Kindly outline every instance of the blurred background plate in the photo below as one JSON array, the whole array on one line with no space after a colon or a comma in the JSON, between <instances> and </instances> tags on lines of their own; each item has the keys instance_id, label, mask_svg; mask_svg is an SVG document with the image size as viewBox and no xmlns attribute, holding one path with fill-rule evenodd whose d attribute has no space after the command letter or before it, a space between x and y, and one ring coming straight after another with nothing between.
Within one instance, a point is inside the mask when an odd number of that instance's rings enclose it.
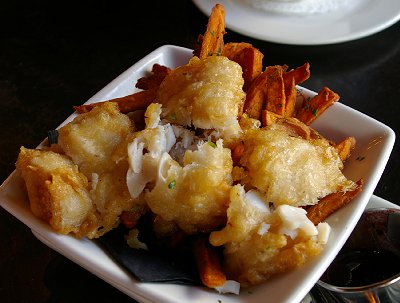
<instances>
[{"instance_id":1,"label":"blurred background plate","mask_svg":"<svg viewBox=\"0 0 400 303\"><path fill-rule=\"evenodd\" d=\"M204 14L209 15L213 6L217 3L224 5L226 12L226 27L238 33L254 38L267 41L285 44L302 45L316 45L329 44L349 41L365 37L386 29L400 20L400 0L361 0L355 7L351 7L338 11L320 14L294 15L287 15L270 13L256 9L243 1L235 0L221 0L217 1L207 0L193 0L194 3Z\"/></svg>"}]
</instances>

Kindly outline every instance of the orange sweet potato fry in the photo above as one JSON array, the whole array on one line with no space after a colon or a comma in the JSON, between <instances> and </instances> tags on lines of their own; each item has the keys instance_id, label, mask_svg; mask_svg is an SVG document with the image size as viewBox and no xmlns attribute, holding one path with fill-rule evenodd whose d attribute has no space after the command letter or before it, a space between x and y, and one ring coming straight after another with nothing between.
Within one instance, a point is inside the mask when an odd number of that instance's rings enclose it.
<instances>
[{"instance_id":1,"label":"orange sweet potato fry","mask_svg":"<svg viewBox=\"0 0 400 303\"><path fill-rule=\"evenodd\" d=\"M154 101L157 92L157 88L153 88L151 89L137 92L133 94L122 97L100 102L82 105L78 106L74 106L74 109L79 113L83 113L88 112L95 107L105 102L114 102L118 104L121 113L127 113L138 110L143 110Z\"/></svg>"},{"instance_id":2,"label":"orange sweet potato fry","mask_svg":"<svg viewBox=\"0 0 400 303\"><path fill-rule=\"evenodd\" d=\"M243 109L248 116L252 118L262 120L262 110L264 109L283 116L285 112L285 93L283 79L283 67L278 65L276 66L268 66L265 71L258 75L251 84L248 89Z\"/></svg>"},{"instance_id":3,"label":"orange sweet potato fry","mask_svg":"<svg viewBox=\"0 0 400 303\"><path fill-rule=\"evenodd\" d=\"M363 184L363 180L361 178L357 183L357 187L353 190L345 192L336 192L326 196L320 200L318 204L311 206L307 211L307 216L315 225L323 221L333 213L348 204L362 189Z\"/></svg>"},{"instance_id":4,"label":"orange sweet potato fry","mask_svg":"<svg viewBox=\"0 0 400 303\"><path fill-rule=\"evenodd\" d=\"M171 69L165 66L158 64L154 64L152 68L151 74L149 75L138 79L136 84L135 86L140 89L147 90L149 89L158 87L164 79L171 71Z\"/></svg>"},{"instance_id":5,"label":"orange sweet potato fry","mask_svg":"<svg viewBox=\"0 0 400 303\"><path fill-rule=\"evenodd\" d=\"M310 66L308 62L301 66L296 68L289 71L285 71L283 74L283 79L284 83L286 100L285 113L285 117L291 117L295 115L296 104L297 94L296 85L297 85L307 80L310 76Z\"/></svg>"},{"instance_id":6,"label":"orange sweet potato fry","mask_svg":"<svg viewBox=\"0 0 400 303\"><path fill-rule=\"evenodd\" d=\"M296 78L292 77L288 80L285 81L285 77L284 76L284 81L285 101L286 101L285 106L285 116L287 117L291 117L295 116L297 93L295 79Z\"/></svg>"},{"instance_id":7,"label":"orange sweet potato fry","mask_svg":"<svg viewBox=\"0 0 400 303\"><path fill-rule=\"evenodd\" d=\"M353 149L355 148L356 143L356 139L353 137L348 137L346 138L337 144L334 145L338 152L339 156L343 162L349 158Z\"/></svg>"},{"instance_id":8,"label":"orange sweet potato fry","mask_svg":"<svg viewBox=\"0 0 400 303\"><path fill-rule=\"evenodd\" d=\"M263 55L257 48L251 47L249 48L245 48L243 51L243 63L241 63L242 69L243 69L243 73L244 83L243 90L247 92L248 88L252 82L262 71L262 65Z\"/></svg>"},{"instance_id":9,"label":"orange sweet potato fry","mask_svg":"<svg viewBox=\"0 0 400 303\"><path fill-rule=\"evenodd\" d=\"M219 257L214 247L211 246L208 242L208 238L204 236L198 236L195 240L193 246L194 254L198 270L202 283L206 286L210 288L221 286L226 282L226 276L222 269Z\"/></svg>"},{"instance_id":10,"label":"orange sweet potato fry","mask_svg":"<svg viewBox=\"0 0 400 303\"><path fill-rule=\"evenodd\" d=\"M279 119L282 117L278 115L267 110L262 110L261 117L261 124L264 128L264 126L269 126L275 123L277 123L278 119Z\"/></svg>"},{"instance_id":11,"label":"orange sweet potato fry","mask_svg":"<svg viewBox=\"0 0 400 303\"><path fill-rule=\"evenodd\" d=\"M246 92L252 82L262 71L262 66L263 54L259 50L248 43L227 43L224 47L222 55L237 63L242 67L244 82L243 90Z\"/></svg>"},{"instance_id":12,"label":"orange sweet potato fry","mask_svg":"<svg viewBox=\"0 0 400 303\"><path fill-rule=\"evenodd\" d=\"M235 61L241 53L245 48L252 47L252 44L244 42L230 42L225 44L224 45L224 49L223 47L222 55L227 57L231 60Z\"/></svg>"},{"instance_id":13,"label":"orange sweet potato fry","mask_svg":"<svg viewBox=\"0 0 400 303\"><path fill-rule=\"evenodd\" d=\"M277 65L275 66L268 66L265 71L266 75L266 96L265 109L275 113L283 116L285 113L285 101L286 103L283 76L283 70L282 66Z\"/></svg>"},{"instance_id":14,"label":"orange sweet potato fry","mask_svg":"<svg viewBox=\"0 0 400 303\"><path fill-rule=\"evenodd\" d=\"M291 70L285 72L283 76L285 84L288 82L291 82L292 77L294 80L296 85L297 85L307 80L310 76L310 64L307 62L301 66Z\"/></svg>"},{"instance_id":15,"label":"orange sweet potato fry","mask_svg":"<svg viewBox=\"0 0 400 303\"><path fill-rule=\"evenodd\" d=\"M263 109L262 114L262 126L268 126L276 123L284 126L288 133L294 136L298 136L306 140L310 140L312 131L310 127L301 122L297 119L292 117L284 117L269 111Z\"/></svg>"},{"instance_id":16,"label":"orange sweet potato fry","mask_svg":"<svg viewBox=\"0 0 400 303\"><path fill-rule=\"evenodd\" d=\"M221 55L224 45L223 37L225 33L225 11L224 7L220 4L216 4L213 8L209 17L206 32L202 35L199 36L199 44L198 48L194 51L194 55L202 59L206 58L207 56L214 55Z\"/></svg>"},{"instance_id":17,"label":"orange sweet potato fry","mask_svg":"<svg viewBox=\"0 0 400 303\"><path fill-rule=\"evenodd\" d=\"M296 135L306 140L310 140L310 134L311 132L309 127L303 123L294 118L289 118L291 119L285 119L281 122L285 126L289 133Z\"/></svg>"},{"instance_id":18,"label":"orange sweet potato fry","mask_svg":"<svg viewBox=\"0 0 400 303\"><path fill-rule=\"evenodd\" d=\"M330 106L335 102L339 100L339 95L334 92L327 87L324 87L318 94L309 100L305 99L301 107L297 113L296 116L299 120L308 125L309 125L320 115Z\"/></svg>"},{"instance_id":19,"label":"orange sweet potato fry","mask_svg":"<svg viewBox=\"0 0 400 303\"><path fill-rule=\"evenodd\" d=\"M253 81L249 87L246 95L246 99L243 106L243 112L247 114L251 118L257 119L261 120L261 113L264 107L267 92L266 85L267 80L266 79L267 73L263 72Z\"/></svg>"}]
</instances>

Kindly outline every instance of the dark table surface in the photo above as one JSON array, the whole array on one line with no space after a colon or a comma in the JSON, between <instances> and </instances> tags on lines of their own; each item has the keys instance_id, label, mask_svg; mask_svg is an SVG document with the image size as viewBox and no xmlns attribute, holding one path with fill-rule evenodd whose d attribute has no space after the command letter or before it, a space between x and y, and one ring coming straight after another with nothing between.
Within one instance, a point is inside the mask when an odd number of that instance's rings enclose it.
<instances>
[{"instance_id":1,"label":"dark table surface","mask_svg":"<svg viewBox=\"0 0 400 303\"><path fill-rule=\"evenodd\" d=\"M3 182L12 171L21 145L33 148L45 137L48 130L53 129L73 112L72 106L84 102L131 65L147 54L161 45L170 44L193 48L198 34L204 32L207 19L190 1L110 1L28 1L0 1L0 146L0 181ZM245 41L251 43L264 53L264 65L283 64L296 67L307 61L311 63L311 77L303 86L317 91L325 84L341 95L341 102L377 119L397 132L400 128L400 22L379 33L356 41L324 46L291 46L251 39L228 30L224 40L234 42ZM0 207L0 302L111 302L133 302L128 297L44 245L33 236L30 230ZM400 169L399 145L396 144L387 166L375 191L376 195L396 203L400 194L398 176Z\"/></svg>"}]
</instances>

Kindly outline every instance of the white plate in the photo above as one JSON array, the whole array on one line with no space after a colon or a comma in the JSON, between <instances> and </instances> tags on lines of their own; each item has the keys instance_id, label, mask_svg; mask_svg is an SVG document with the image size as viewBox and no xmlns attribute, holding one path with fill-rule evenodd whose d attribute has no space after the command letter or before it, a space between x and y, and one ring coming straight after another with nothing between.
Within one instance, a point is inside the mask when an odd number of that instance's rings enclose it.
<instances>
[{"instance_id":1,"label":"white plate","mask_svg":"<svg viewBox=\"0 0 400 303\"><path fill-rule=\"evenodd\" d=\"M262 40L286 44L303 45L312 45L338 43L358 39L376 33L396 23L400 18L400 0L360 0L357 6L347 9L322 14L295 16L297 15L286 15L269 13L255 9L249 5L236 0L221 0L217 1L207 0L192 0L196 5L204 14L209 15L213 6L217 3L224 5L226 12L226 24L227 28L247 36Z\"/></svg>"},{"instance_id":2,"label":"white plate","mask_svg":"<svg viewBox=\"0 0 400 303\"><path fill-rule=\"evenodd\" d=\"M263 302L267 295L270 302L299 302L310 290L341 248L360 217L370 198L384 169L394 144L395 136L391 129L379 122L340 103L336 103L319 118L313 126L331 139L337 140L350 135L355 136L358 144L347 164L344 173L354 181L364 177L365 183L364 189L351 204L331 216L328 220L333 230L330 240L323 253L300 268L287 274L282 275L248 291L243 289L240 295L223 295L205 288L166 284L139 283L120 266L94 241L83 239L79 240L69 236L58 235L51 230L49 226L32 215L22 179L15 170L0 187L0 205L32 229L33 233L44 243L140 302L191 303L217 302L232 303L244 302L248 303ZM154 62L173 67L184 64L193 53L189 49L168 45L159 48L132 66L93 97L87 102L94 102L133 93L136 80L150 70ZM304 89L304 94L312 96L313 92ZM359 156L366 157L361 161L355 160ZM66 120L71 121L73 115Z\"/></svg>"}]
</instances>

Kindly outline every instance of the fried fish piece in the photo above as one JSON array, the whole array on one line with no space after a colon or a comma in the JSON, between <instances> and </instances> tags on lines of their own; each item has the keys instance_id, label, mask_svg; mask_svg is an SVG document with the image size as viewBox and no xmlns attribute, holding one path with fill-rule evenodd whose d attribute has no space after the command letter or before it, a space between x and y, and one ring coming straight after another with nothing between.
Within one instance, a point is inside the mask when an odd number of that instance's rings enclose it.
<instances>
[{"instance_id":1,"label":"fried fish piece","mask_svg":"<svg viewBox=\"0 0 400 303\"><path fill-rule=\"evenodd\" d=\"M186 234L194 234L200 232L208 232L225 224L226 216L226 211L229 198L229 192L232 182L230 173L232 169L232 162L230 154L230 150L222 146L222 140L219 140L216 144L212 146L207 142L199 145L198 150L192 151L188 150L185 154L183 166L164 154L162 162L159 167L160 176L157 178L153 188L145 193L145 199L152 212L160 216L167 221L174 221Z\"/></svg>"},{"instance_id":2,"label":"fried fish piece","mask_svg":"<svg viewBox=\"0 0 400 303\"><path fill-rule=\"evenodd\" d=\"M307 140L299 136L293 136L286 126L276 123L266 128L247 131L243 139L244 145L244 152L239 163L246 169L250 180L248 186L253 186L264 192L268 200L278 205L285 204L296 206L312 205L317 203L319 199L334 192L352 190L355 185L353 181L347 179L342 172L343 164L336 150L327 140L320 138Z\"/></svg>"},{"instance_id":3,"label":"fried fish piece","mask_svg":"<svg viewBox=\"0 0 400 303\"><path fill-rule=\"evenodd\" d=\"M89 191L89 183L85 175L79 172L77 165L72 162L67 156L50 151L29 149L22 147L16 163L17 170L20 171L25 182L29 198L31 209L35 216L49 223L54 230L63 234L73 233L79 236L97 229L97 215Z\"/></svg>"},{"instance_id":4,"label":"fried fish piece","mask_svg":"<svg viewBox=\"0 0 400 303\"><path fill-rule=\"evenodd\" d=\"M203 129L214 129L221 133L222 137L233 137L238 135L241 131L238 120L239 113L244 101L245 95L242 89L244 82L240 65L222 56L211 56L201 60L196 57L192 58L188 64L174 69L164 80L160 86L157 97L157 102L163 105L162 117L172 123L184 126L192 126Z\"/></svg>"},{"instance_id":5,"label":"fried fish piece","mask_svg":"<svg viewBox=\"0 0 400 303\"><path fill-rule=\"evenodd\" d=\"M104 103L87 113L80 114L72 121L59 129L59 144L67 155L78 165L80 170L91 182L91 187L90 194L93 200L99 215L99 223L98 230L94 233L87 236L90 237L98 237L117 226L120 222L119 217L123 211L130 211L135 204L135 200L130 195L126 182L126 175L129 166L126 153L127 145L127 139L133 132L134 126L128 116L120 112L117 104L111 103Z\"/></svg>"},{"instance_id":6,"label":"fried fish piece","mask_svg":"<svg viewBox=\"0 0 400 303\"><path fill-rule=\"evenodd\" d=\"M115 162L110 160L113 153L116 149L123 141L127 135L133 131L133 126L129 117L120 112L117 105L113 103L104 103L89 112L78 115L74 120L59 129L58 143L67 155L71 157L74 163L78 165L81 172L85 174L90 181L93 173L100 175L109 171L115 166Z\"/></svg>"},{"instance_id":7,"label":"fried fish piece","mask_svg":"<svg viewBox=\"0 0 400 303\"><path fill-rule=\"evenodd\" d=\"M244 286L259 284L265 281L274 275L288 271L305 263L309 257L319 254L324 246L318 240L319 230L306 216L306 210L288 205L280 205L274 209L269 207L268 201L262 193L257 190L245 191L241 185L235 185L231 190L229 207L227 211L228 219L226 226L221 230L212 232L209 239L210 243L215 246L224 245L224 270L228 279L233 279L239 282Z\"/></svg>"}]
</instances>

